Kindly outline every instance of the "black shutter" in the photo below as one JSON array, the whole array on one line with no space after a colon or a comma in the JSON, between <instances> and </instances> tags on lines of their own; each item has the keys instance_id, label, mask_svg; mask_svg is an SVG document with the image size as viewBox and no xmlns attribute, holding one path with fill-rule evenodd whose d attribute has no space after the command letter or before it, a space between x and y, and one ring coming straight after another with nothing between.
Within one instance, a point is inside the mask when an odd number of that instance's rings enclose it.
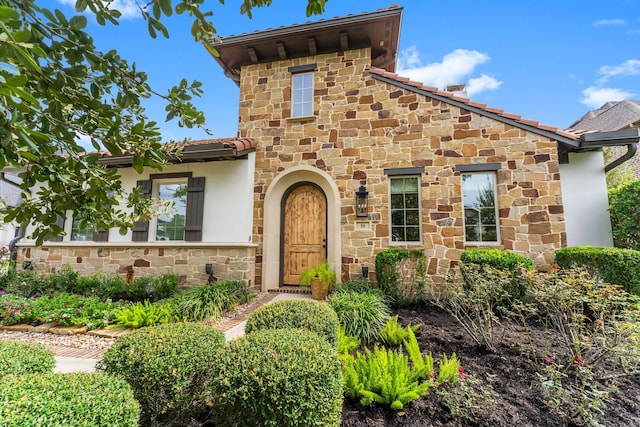
<instances>
[{"instance_id":1,"label":"black shutter","mask_svg":"<svg viewBox=\"0 0 640 427\"><path fill-rule=\"evenodd\" d=\"M93 233L93 241L96 242L106 242L108 241L109 231L108 229L102 229L102 228L98 230L99 231Z\"/></svg>"},{"instance_id":2,"label":"black shutter","mask_svg":"<svg viewBox=\"0 0 640 427\"><path fill-rule=\"evenodd\" d=\"M204 195L205 177L196 177L188 179L187 197L184 241L202 241L203 216L204 204Z\"/></svg>"},{"instance_id":3,"label":"black shutter","mask_svg":"<svg viewBox=\"0 0 640 427\"><path fill-rule=\"evenodd\" d=\"M149 221L136 221L132 229L132 241L148 241L149 235ZM144 198L148 198L151 196L152 182L151 180L141 180L136 183L137 187L140 187L141 196Z\"/></svg>"},{"instance_id":4,"label":"black shutter","mask_svg":"<svg viewBox=\"0 0 640 427\"><path fill-rule=\"evenodd\" d=\"M55 224L64 230L65 220L65 216L58 215ZM59 236L55 236L50 238L49 241L54 242L62 242L63 240L63 236L61 235Z\"/></svg>"}]
</instances>

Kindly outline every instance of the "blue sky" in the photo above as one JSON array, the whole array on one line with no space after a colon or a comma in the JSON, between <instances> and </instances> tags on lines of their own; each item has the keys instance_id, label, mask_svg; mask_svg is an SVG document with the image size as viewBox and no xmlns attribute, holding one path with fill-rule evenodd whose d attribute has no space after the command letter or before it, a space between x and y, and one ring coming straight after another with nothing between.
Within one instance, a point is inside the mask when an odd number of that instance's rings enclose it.
<instances>
[{"instance_id":1,"label":"blue sky","mask_svg":"<svg viewBox=\"0 0 640 427\"><path fill-rule=\"evenodd\" d=\"M466 83L470 99L564 129L588 111L612 100L640 99L640 0L542 0L527 2L516 0L467 0L447 1L425 0L395 1L404 8L397 73L439 88L449 83ZM124 17L118 27L90 24L88 29L100 50L117 49L121 56L137 64L138 69L146 71L155 89L164 92L183 78L202 81L205 93L194 102L207 115L207 125L215 137L236 137L239 90L202 46L194 42L189 33L191 20L187 17L173 17L165 21L171 35L170 39L150 39L144 23L132 0L115 0L114 5L122 11ZM274 0L271 7L254 10L253 20L239 14L240 0L226 0L224 6L213 0L207 0L205 8L214 11L213 22L221 37L385 8L394 3L390 0L328 0L323 16L306 18L305 13L306 0ZM148 116L160 123L164 139L209 138L203 130L179 128L175 122L164 123L164 105L158 99L146 103ZM75 0L44 0L71 15Z\"/></svg>"}]
</instances>

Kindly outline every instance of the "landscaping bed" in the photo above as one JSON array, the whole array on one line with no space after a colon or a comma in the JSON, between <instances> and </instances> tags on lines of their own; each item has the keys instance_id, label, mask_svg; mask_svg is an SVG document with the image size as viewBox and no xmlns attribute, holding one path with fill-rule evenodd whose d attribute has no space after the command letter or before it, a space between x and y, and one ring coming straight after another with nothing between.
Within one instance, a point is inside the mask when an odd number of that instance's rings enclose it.
<instances>
[{"instance_id":1,"label":"landscaping bed","mask_svg":"<svg viewBox=\"0 0 640 427\"><path fill-rule=\"evenodd\" d=\"M481 418L474 420L452 417L443 400L431 388L426 396L406 404L401 411L393 411L387 406L375 405L363 408L357 401L345 399L342 415L342 426L534 426L561 426L582 425L573 422L568 414L557 413L545 404L540 382L532 364L523 352L522 342L523 330L514 323L504 321L495 334L505 336L497 346L498 352L492 353L480 348L464 331L452 316L437 307L424 303L394 310L392 314L398 314L401 325L420 325L415 334L421 349L427 353L432 351L434 358L455 352L466 372L483 379L494 376L491 383L495 392L495 402L491 408L490 402L481 402L487 409ZM625 426L640 425L640 377L620 378L619 390L613 393L606 402L607 406L599 420L604 426ZM532 343L538 348L545 348L542 325L532 326L539 341Z\"/></svg>"}]
</instances>

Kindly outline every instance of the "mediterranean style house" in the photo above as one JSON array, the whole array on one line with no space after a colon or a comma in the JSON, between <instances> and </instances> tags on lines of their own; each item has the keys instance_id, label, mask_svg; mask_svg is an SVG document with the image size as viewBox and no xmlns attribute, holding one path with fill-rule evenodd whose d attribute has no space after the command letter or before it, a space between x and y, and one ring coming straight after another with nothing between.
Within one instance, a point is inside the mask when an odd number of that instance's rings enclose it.
<instances>
[{"instance_id":1,"label":"mediterranean style house","mask_svg":"<svg viewBox=\"0 0 640 427\"><path fill-rule=\"evenodd\" d=\"M187 142L181 159L161 172L134 173L128 157L102 157L103 164L120 168L124 182L152 197L176 202L174 208L147 223L139 223L124 236L112 229L96 232L77 228L70 212L63 225L67 235L38 248L27 239L20 240L18 262L29 261L38 270L49 271L69 265L84 273L96 271L145 274L174 270L190 285L205 283L210 272L219 278L243 279L263 292L298 283L300 271L327 259L341 281L373 274L376 253L390 247L418 249L426 253L428 274L442 274L457 263L463 250L476 247L497 247L528 255L541 270L553 263L555 249L570 245L612 245L601 147L613 145L634 146L640 138L637 130L582 134L567 132L481 104L449 91L423 85L394 74L403 8L394 5L387 9L211 40L219 55L215 59L227 77L240 88L238 137Z\"/></svg>"}]
</instances>

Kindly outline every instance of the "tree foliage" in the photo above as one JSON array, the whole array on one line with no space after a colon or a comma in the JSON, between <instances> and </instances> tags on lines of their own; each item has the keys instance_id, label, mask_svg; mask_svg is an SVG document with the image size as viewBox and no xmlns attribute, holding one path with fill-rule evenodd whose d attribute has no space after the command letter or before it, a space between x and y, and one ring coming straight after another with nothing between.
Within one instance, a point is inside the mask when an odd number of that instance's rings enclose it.
<instances>
[{"instance_id":1,"label":"tree foliage","mask_svg":"<svg viewBox=\"0 0 640 427\"><path fill-rule=\"evenodd\" d=\"M609 206L614 244L616 247L629 249L640 250L640 223L637 218L640 218L640 179L638 179L624 184L609 190Z\"/></svg>"},{"instance_id":2,"label":"tree foliage","mask_svg":"<svg viewBox=\"0 0 640 427\"><path fill-rule=\"evenodd\" d=\"M103 228L119 227L123 233L137 219L147 219L154 213L151 201L143 198L137 190L127 193L123 190L117 170L98 164L98 151L105 150L116 156L132 155L133 167L139 174L145 166L161 170L166 162L168 146L162 144L158 123L147 118L140 102L142 98L159 97L166 102L166 120L177 120L180 127L204 126L205 117L193 104L192 99L202 94L201 83L184 79L164 93L154 90L147 81L147 74L137 69L114 50L103 52L97 50L90 34L85 31L90 16L100 25L118 25L121 13L102 0L77 0L75 6L79 15L68 17L63 12L42 7L34 0L0 0L0 170L19 170L24 199L18 207L5 207L0 214L5 223L15 221L23 227L30 223L38 224L33 234L38 244L63 231L56 224L57 218L72 209L82 225ZM173 15L187 15L193 19L191 33L195 41L203 43L211 53L216 54L206 41L217 33L211 21L212 12L201 10L205 0L152 0L138 4L151 38L170 36L162 20ZM253 8L271 5L271 0L244 0L240 11L250 17ZM307 15L322 13L326 0L308 0ZM82 136L97 152L88 154L79 141Z\"/></svg>"}]
</instances>

